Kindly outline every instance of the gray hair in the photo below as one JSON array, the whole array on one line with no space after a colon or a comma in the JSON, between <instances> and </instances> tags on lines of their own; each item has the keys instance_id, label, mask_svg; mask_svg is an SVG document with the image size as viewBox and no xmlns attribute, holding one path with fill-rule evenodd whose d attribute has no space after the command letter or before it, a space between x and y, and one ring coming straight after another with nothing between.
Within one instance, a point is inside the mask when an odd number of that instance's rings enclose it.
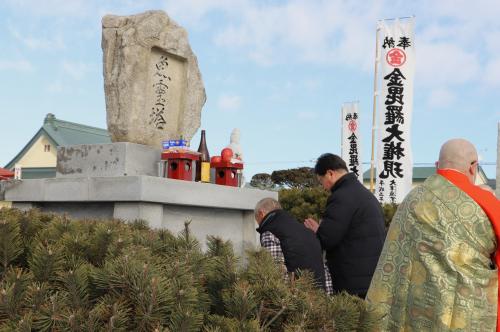
<instances>
[{"instance_id":1,"label":"gray hair","mask_svg":"<svg viewBox=\"0 0 500 332\"><path fill-rule=\"evenodd\" d=\"M255 216L259 211L263 211L266 213L282 208L279 202L276 200L272 198L264 198L259 201L256 205L254 211Z\"/></svg>"}]
</instances>

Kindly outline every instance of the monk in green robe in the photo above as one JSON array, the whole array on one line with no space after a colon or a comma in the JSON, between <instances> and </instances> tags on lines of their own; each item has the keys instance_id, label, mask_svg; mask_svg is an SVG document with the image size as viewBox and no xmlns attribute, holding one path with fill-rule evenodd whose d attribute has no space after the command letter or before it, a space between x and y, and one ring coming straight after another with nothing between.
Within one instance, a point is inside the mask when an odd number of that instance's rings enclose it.
<instances>
[{"instance_id":1,"label":"monk in green robe","mask_svg":"<svg viewBox=\"0 0 500 332\"><path fill-rule=\"evenodd\" d=\"M493 331L497 329L498 282L497 260L500 255L496 255L498 234L500 234L500 203L493 194L474 185L474 181L477 174L477 152L471 143L462 139L453 139L443 145L440 152L437 174L431 176L420 186L414 188L400 205L391 223L383 249L366 298L371 314L378 318L377 331Z\"/></svg>"}]
</instances>

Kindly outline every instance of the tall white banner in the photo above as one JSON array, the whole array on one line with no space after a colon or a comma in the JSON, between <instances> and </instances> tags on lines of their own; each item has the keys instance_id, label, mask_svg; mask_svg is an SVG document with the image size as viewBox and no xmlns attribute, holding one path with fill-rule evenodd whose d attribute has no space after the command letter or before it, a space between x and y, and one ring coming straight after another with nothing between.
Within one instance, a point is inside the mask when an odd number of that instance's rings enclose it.
<instances>
[{"instance_id":1,"label":"tall white banner","mask_svg":"<svg viewBox=\"0 0 500 332\"><path fill-rule=\"evenodd\" d=\"M349 172L354 173L362 184L363 182L363 174L361 160L360 138L359 115L359 102L353 102L349 103L343 103L341 112L342 130L342 155L342 159L346 162Z\"/></svg>"},{"instance_id":2,"label":"tall white banner","mask_svg":"<svg viewBox=\"0 0 500 332\"><path fill-rule=\"evenodd\" d=\"M379 21L378 36L379 43L378 48L381 86L379 95L377 153L376 169L377 173L375 196L383 203L400 203L411 189L413 176L411 142L411 130L413 99L413 85L415 66L414 18L401 21L397 19L393 21Z\"/></svg>"}]
</instances>

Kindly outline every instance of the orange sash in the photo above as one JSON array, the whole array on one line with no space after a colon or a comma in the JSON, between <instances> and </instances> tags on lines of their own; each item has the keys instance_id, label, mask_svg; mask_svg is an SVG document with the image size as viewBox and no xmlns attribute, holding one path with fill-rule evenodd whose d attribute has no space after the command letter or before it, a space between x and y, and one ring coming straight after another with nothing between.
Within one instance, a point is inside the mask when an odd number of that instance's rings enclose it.
<instances>
[{"instance_id":1,"label":"orange sash","mask_svg":"<svg viewBox=\"0 0 500 332\"><path fill-rule=\"evenodd\" d=\"M500 202L492 193L482 189L470 182L466 175L454 170L448 169L443 169L441 170L437 170L437 173L445 178L463 191L469 196L481 207L488 217L492 225L497 241L497 249L494 256L494 260L499 271L499 283L500 281ZM497 312L497 331L500 332L500 287L499 289L499 298Z\"/></svg>"}]
</instances>

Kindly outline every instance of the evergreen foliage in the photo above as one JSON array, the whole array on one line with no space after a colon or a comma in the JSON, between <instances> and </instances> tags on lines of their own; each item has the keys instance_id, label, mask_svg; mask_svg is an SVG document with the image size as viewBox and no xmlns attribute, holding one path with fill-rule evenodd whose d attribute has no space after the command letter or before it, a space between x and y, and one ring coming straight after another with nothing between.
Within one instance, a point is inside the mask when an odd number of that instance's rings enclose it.
<instances>
[{"instance_id":1,"label":"evergreen foliage","mask_svg":"<svg viewBox=\"0 0 500 332\"><path fill-rule=\"evenodd\" d=\"M273 181L270 174L264 173L258 173L254 175L253 175L250 182L250 185L257 188L264 190L270 190L275 189L276 185Z\"/></svg>"},{"instance_id":2,"label":"evergreen foliage","mask_svg":"<svg viewBox=\"0 0 500 332\"><path fill-rule=\"evenodd\" d=\"M307 218L311 217L317 220L321 219L322 214L326 206L326 203L329 193L321 187L311 187L313 188L297 189L282 189L279 193L279 201L283 208L284 209L289 212L302 222Z\"/></svg>"},{"instance_id":3,"label":"evergreen foliage","mask_svg":"<svg viewBox=\"0 0 500 332\"><path fill-rule=\"evenodd\" d=\"M274 190L279 190L279 200L282 207L293 215L301 222L305 219L311 217L317 220L321 219L329 193L322 188L317 180L312 168L306 167L273 171L271 175L266 173L259 173L254 175L251 180L250 185L259 189ZM382 205L386 227L388 228L398 206L397 204L386 204Z\"/></svg>"},{"instance_id":4,"label":"evergreen foliage","mask_svg":"<svg viewBox=\"0 0 500 332\"><path fill-rule=\"evenodd\" d=\"M297 168L273 171L272 174L262 173L258 173L253 176L250 182L250 185L257 188L271 190L277 188L294 188L299 189L317 187L319 183L311 167L300 167Z\"/></svg>"},{"instance_id":5,"label":"evergreen foliage","mask_svg":"<svg viewBox=\"0 0 500 332\"><path fill-rule=\"evenodd\" d=\"M5 273L10 263L13 261L22 253L23 249L21 244L20 233L20 228L18 223L14 223L8 222L4 219L5 220L0 220L0 261L1 259L0 271L3 275Z\"/></svg>"},{"instance_id":6,"label":"evergreen foliage","mask_svg":"<svg viewBox=\"0 0 500 332\"><path fill-rule=\"evenodd\" d=\"M319 183L314 173L312 168L308 167L300 167L298 168L290 169L273 171L271 175L271 179L276 185L280 187L291 188L308 188L315 187L319 185Z\"/></svg>"},{"instance_id":7,"label":"evergreen foliage","mask_svg":"<svg viewBox=\"0 0 500 332\"><path fill-rule=\"evenodd\" d=\"M35 210L24 212L13 209L1 209L0 214L0 269L0 331L243 331L358 331L370 329L372 322L366 317L364 301L346 294L329 297L313 286L311 275L306 273L292 280L284 280L282 272L266 251L250 251L245 265L236 257L230 242L211 236L207 238L207 250L203 252L199 243L190 231L188 221L180 234L175 235L165 230L151 230L143 220L128 224L118 221L74 220L64 217L41 213Z\"/></svg>"}]
</instances>

